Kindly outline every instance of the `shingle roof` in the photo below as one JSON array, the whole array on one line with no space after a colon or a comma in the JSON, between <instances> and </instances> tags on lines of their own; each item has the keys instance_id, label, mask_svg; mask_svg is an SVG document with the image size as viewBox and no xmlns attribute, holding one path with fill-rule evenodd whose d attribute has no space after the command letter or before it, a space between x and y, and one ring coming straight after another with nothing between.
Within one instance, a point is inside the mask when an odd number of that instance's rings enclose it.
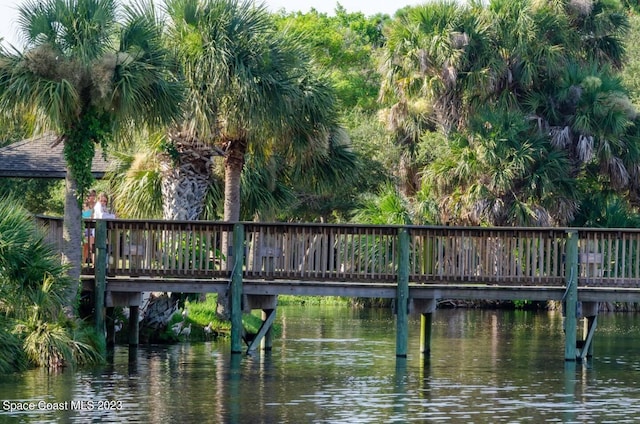
<instances>
[{"instance_id":1,"label":"shingle roof","mask_svg":"<svg viewBox=\"0 0 640 424\"><path fill-rule=\"evenodd\" d=\"M54 146L57 137L53 133L40 136L20 141L4 147L0 149L0 177L50 178L65 178L66 166L63 155L63 142ZM108 162L103 157L102 150L97 146L93 162L92 171L93 176L98 179L103 177L108 168Z\"/></svg>"}]
</instances>

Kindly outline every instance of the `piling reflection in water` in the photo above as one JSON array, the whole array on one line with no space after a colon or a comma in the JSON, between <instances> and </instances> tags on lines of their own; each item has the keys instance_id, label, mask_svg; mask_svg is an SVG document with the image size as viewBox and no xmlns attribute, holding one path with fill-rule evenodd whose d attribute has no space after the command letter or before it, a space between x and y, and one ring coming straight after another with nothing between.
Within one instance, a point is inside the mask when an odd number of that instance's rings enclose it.
<instances>
[{"instance_id":1,"label":"piling reflection in water","mask_svg":"<svg viewBox=\"0 0 640 424\"><path fill-rule=\"evenodd\" d=\"M565 364L564 377L565 387L565 396L564 400L567 405L574 405L575 401L576 401L575 394L577 382L576 371L576 362L572 361L566 361ZM563 422L575 422L575 411L571 408L567 408L565 413L563 415Z\"/></svg>"},{"instance_id":2,"label":"piling reflection in water","mask_svg":"<svg viewBox=\"0 0 640 424\"><path fill-rule=\"evenodd\" d=\"M419 352L419 316L412 319L408 358L395 358L394 317L389 311L307 306L303 307L282 307L279 313L284 335L276 337L272 353L257 353L253 356L231 355L229 341L167 346L140 346L136 352L117 345L111 363L102 368L50 374L40 369L0 378L0 399L14 402L121 401L121 410L0 411L0 422L121 422L125 421L231 423L355 423L447 421L452 422L533 422L552 421L575 422L633 422L640 413L640 390L636 378L640 370L640 341L637 337L640 319L639 315L601 315L593 360L584 364L562 361L562 320L559 314L497 311L438 310L434 316L431 358L423 359Z\"/></svg>"}]
</instances>

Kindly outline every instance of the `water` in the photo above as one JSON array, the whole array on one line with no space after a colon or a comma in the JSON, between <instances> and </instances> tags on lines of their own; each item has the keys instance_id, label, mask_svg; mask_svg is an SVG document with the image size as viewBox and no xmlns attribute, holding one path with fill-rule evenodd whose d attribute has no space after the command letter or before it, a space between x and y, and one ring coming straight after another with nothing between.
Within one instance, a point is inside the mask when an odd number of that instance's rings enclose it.
<instances>
[{"instance_id":1,"label":"water","mask_svg":"<svg viewBox=\"0 0 640 424\"><path fill-rule=\"evenodd\" d=\"M606 314L599 317L595 343L595 359L584 364L565 363L561 318L558 313L461 310L438 310L434 317L431 360L424 361L419 353L419 319L411 320L409 358L395 359L395 321L388 310L354 310L344 307L279 307L277 320L282 329L271 353L258 353L252 356L231 355L228 341L139 348L131 357L127 346L117 346L111 365L94 369L49 374L41 369L1 378L0 385L0 422L77 423L96 422L313 423L382 423L435 422L465 423L574 422L636 422L640 414L640 316L635 314ZM32 405L34 410L9 412L8 407Z\"/></svg>"}]
</instances>

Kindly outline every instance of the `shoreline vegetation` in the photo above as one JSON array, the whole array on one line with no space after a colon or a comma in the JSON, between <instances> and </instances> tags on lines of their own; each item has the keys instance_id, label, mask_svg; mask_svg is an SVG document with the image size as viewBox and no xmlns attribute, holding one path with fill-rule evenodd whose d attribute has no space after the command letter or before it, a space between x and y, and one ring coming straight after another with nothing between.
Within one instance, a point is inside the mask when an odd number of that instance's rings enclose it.
<instances>
[{"instance_id":1,"label":"shoreline vegetation","mask_svg":"<svg viewBox=\"0 0 640 424\"><path fill-rule=\"evenodd\" d=\"M12 198L0 197L0 347L0 374L15 372L34 367L44 367L50 369L88 365L102 362L104 349L92 326L88 322L67 313L65 292L71 284L66 267L60 263L60 256L46 241L30 212Z\"/></svg>"}]
</instances>

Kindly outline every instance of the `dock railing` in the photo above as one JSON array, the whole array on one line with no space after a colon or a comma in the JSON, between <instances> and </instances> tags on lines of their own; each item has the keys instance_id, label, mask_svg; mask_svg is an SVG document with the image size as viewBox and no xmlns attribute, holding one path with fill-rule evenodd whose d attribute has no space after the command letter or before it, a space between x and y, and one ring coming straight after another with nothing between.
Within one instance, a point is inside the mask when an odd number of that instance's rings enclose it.
<instances>
[{"instance_id":1,"label":"dock railing","mask_svg":"<svg viewBox=\"0 0 640 424\"><path fill-rule=\"evenodd\" d=\"M468 227L397 226L273 223L244 222L244 247L243 278L251 280L283 280L345 282L394 282L397 276L398 258L398 232L404 227L409 233L409 279L412 283L433 284L488 284L511 286L535 285L556 287L565 285L564 267L566 235L569 230L578 232L579 285L598 287L640 288L640 230L635 229ZM232 249L227 240L232 240L234 223L200 221L119 220L106 220L108 252L107 275L112 276L141 276L156 277L228 278L232 269ZM62 242L62 219L39 216L38 220L46 230L47 239L59 248ZM92 273L89 256L84 262L83 273ZM95 227L95 221L85 221L88 235Z\"/></svg>"}]
</instances>

